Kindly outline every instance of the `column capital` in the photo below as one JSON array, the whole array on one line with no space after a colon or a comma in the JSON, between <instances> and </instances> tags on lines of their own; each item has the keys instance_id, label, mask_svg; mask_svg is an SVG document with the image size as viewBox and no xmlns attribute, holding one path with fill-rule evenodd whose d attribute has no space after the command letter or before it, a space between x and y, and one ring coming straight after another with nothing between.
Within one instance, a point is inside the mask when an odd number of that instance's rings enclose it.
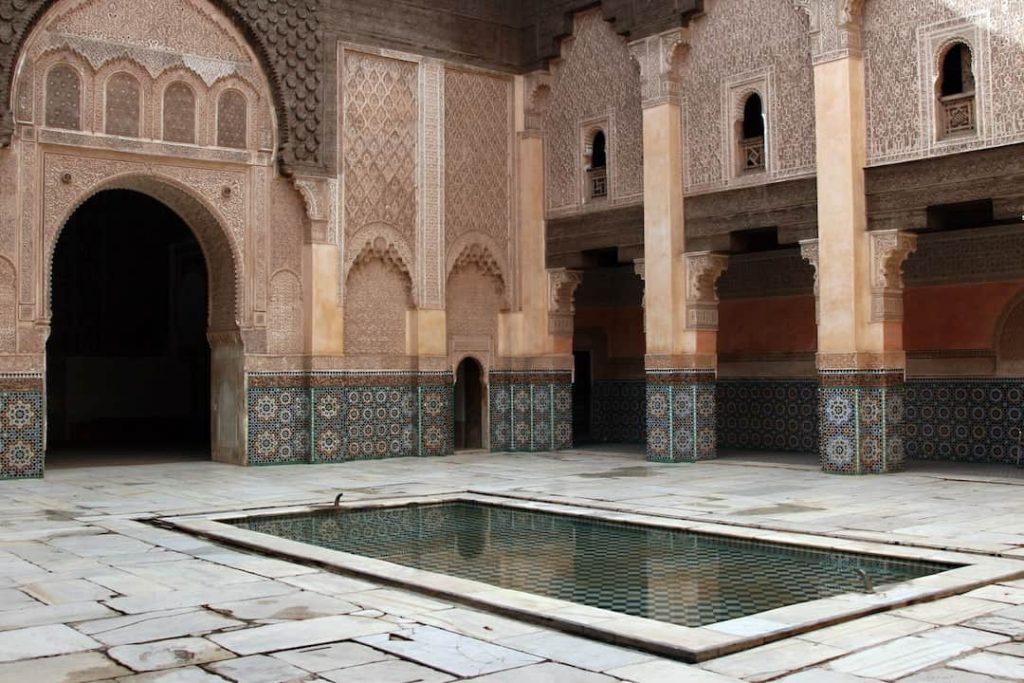
<instances>
[{"instance_id":1,"label":"column capital","mask_svg":"<svg viewBox=\"0 0 1024 683\"><path fill-rule=\"evenodd\" d=\"M728 266L729 255L707 251L685 253L687 291L686 289L686 328L693 330L718 330L718 306L717 281Z\"/></svg>"},{"instance_id":2,"label":"column capital","mask_svg":"<svg viewBox=\"0 0 1024 683\"><path fill-rule=\"evenodd\" d=\"M917 234L896 230L869 232L871 250L871 322L900 321L903 317L903 291L904 287L903 266L906 260L917 248Z\"/></svg>"},{"instance_id":3,"label":"column capital","mask_svg":"<svg viewBox=\"0 0 1024 683\"><path fill-rule=\"evenodd\" d=\"M642 105L645 109L667 103L679 104L679 85L678 62L688 47L688 29L680 27L630 43L629 48L633 58L640 66Z\"/></svg>"},{"instance_id":4,"label":"column capital","mask_svg":"<svg viewBox=\"0 0 1024 683\"><path fill-rule=\"evenodd\" d=\"M820 322L820 307L818 299L819 295L819 243L817 238L799 241L801 257L811 265L814 270L814 294L816 299L815 308L816 324Z\"/></svg>"},{"instance_id":5,"label":"column capital","mask_svg":"<svg viewBox=\"0 0 1024 683\"><path fill-rule=\"evenodd\" d=\"M309 224L309 231L306 237L307 243L336 243L338 234L337 225L338 220L337 197L337 180L313 176L294 176L293 183L303 199Z\"/></svg>"},{"instance_id":6,"label":"column capital","mask_svg":"<svg viewBox=\"0 0 1024 683\"><path fill-rule=\"evenodd\" d=\"M573 333L575 306L574 300L575 292L583 279L583 272L564 268L548 269L549 291L548 313L549 325L549 333L556 336L572 337Z\"/></svg>"}]
</instances>

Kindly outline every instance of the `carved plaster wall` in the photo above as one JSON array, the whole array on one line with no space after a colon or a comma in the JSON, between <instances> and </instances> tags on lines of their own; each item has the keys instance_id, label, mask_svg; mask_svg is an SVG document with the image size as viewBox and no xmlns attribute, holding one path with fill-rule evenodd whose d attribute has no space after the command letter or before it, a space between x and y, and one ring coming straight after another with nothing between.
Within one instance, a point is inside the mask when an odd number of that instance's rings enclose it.
<instances>
[{"instance_id":1,"label":"carved plaster wall","mask_svg":"<svg viewBox=\"0 0 1024 683\"><path fill-rule=\"evenodd\" d=\"M406 354L407 310L412 307L411 288L408 272L403 270L397 262L369 253L358 259L349 272L346 287L344 338L346 356L372 356L384 364L376 367L392 368L397 367L396 360Z\"/></svg>"},{"instance_id":2,"label":"carved plaster wall","mask_svg":"<svg viewBox=\"0 0 1024 683\"><path fill-rule=\"evenodd\" d=\"M813 67L808 39L808 16L794 8L792 0L716 0L707 13L693 21L689 29L688 50L679 63L683 113L684 149L684 189L687 194L698 194L737 185L762 183L814 174L815 161ZM743 101L754 91L762 97L766 115L767 172L736 177L733 132L742 115Z\"/></svg>"},{"instance_id":3,"label":"carved plaster wall","mask_svg":"<svg viewBox=\"0 0 1024 683\"><path fill-rule=\"evenodd\" d=\"M868 123L868 152L870 164L890 163L1016 142L1024 141L1024 121L1019 94L1024 87L1024 46L1020 43L1024 30L1024 11L1014 2L958 0L868 0L864 5L863 38L866 67ZM941 50L952 41L965 41L971 50L977 90L977 135L950 141L938 141L935 131L934 100Z\"/></svg>"},{"instance_id":4,"label":"carved plaster wall","mask_svg":"<svg viewBox=\"0 0 1024 683\"><path fill-rule=\"evenodd\" d=\"M602 17L599 10L576 14L573 35L563 41L561 57L551 63L552 79L543 126L545 136L547 204L549 215L562 215L577 212L583 208L584 186L583 182L585 131L590 121L607 121L608 157L608 203L615 205L638 203L643 197L642 118L639 67L632 58L626 43Z\"/></svg>"},{"instance_id":5,"label":"carved plaster wall","mask_svg":"<svg viewBox=\"0 0 1024 683\"><path fill-rule=\"evenodd\" d=\"M446 304L449 345L452 367L456 367L463 357L472 356L482 362L485 371L490 370L497 351L498 314L504 307L504 294L501 280L488 273L477 263L467 262L456 267L449 277L446 290Z\"/></svg>"}]
</instances>

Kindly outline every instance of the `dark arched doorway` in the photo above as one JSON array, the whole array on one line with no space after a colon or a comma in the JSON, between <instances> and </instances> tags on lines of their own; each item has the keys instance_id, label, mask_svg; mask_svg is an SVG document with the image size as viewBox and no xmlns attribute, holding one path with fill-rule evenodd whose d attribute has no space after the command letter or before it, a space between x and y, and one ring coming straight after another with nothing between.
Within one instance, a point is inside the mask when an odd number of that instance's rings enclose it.
<instances>
[{"instance_id":1,"label":"dark arched doorway","mask_svg":"<svg viewBox=\"0 0 1024 683\"><path fill-rule=\"evenodd\" d=\"M108 189L93 196L80 206L65 224L53 255L51 332L47 346L47 433L50 464L80 460L80 456L154 457L210 457L210 354L207 339L208 276L202 248L184 221L166 205L140 192Z\"/></svg>"},{"instance_id":2,"label":"dark arched doorway","mask_svg":"<svg viewBox=\"0 0 1024 683\"><path fill-rule=\"evenodd\" d=\"M479 362L472 358L467 357L461 361L457 369L455 391L455 450L483 449L483 402L484 398L483 371Z\"/></svg>"}]
</instances>

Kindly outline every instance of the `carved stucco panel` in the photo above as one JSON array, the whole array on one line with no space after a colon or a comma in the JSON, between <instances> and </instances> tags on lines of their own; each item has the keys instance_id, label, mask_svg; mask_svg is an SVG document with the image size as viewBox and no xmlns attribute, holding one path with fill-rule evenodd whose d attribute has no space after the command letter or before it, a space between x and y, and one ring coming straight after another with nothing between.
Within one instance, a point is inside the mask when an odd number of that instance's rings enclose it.
<instances>
[{"instance_id":1,"label":"carved stucco panel","mask_svg":"<svg viewBox=\"0 0 1024 683\"><path fill-rule=\"evenodd\" d=\"M512 144L513 134L512 107L512 84L510 79L449 68L446 73L445 134L445 213L446 244L451 245L469 233L480 233L490 237L493 245L500 249L502 258L507 258L511 215Z\"/></svg>"},{"instance_id":2,"label":"carved stucco panel","mask_svg":"<svg viewBox=\"0 0 1024 683\"><path fill-rule=\"evenodd\" d=\"M270 218L269 195L270 191L269 178L271 173L268 167L257 166L251 169L253 191L252 218L248 243L252 245L253 275L253 289L252 302L255 311L266 311L268 300L267 282L269 274L268 270L269 228Z\"/></svg>"},{"instance_id":3,"label":"carved stucco panel","mask_svg":"<svg viewBox=\"0 0 1024 683\"><path fill-rule=\"evenodd\" d=\"M421 308L441 309L443 301L443 282L442 275L444 247L445 159L446 140L445 115L446 82L444 65L434 60L427 60L420 67L420 121L418 222L416 252L418 259L416 266L419 296L417 303Z\"/></svg>"},{"instance_id":4,"label":"carved stucco panel","mask_svg":"<svg viewBox=\"0 0 1024 683\"><path fill-rule=\"evenodd\" d=\"M11 149L0 150L0 256L5 256L13 261L17 261L17 234L18 178L17 157Z\"/></svg>"},{"instance_id":5,"label":"carved stucco panel","mask_svg":"<svg viewBox=\"0 0 1024 683\"><path fill-rule=\"evenodd\" d=\"M684 190L691 194L722 189L728 183L733 153L729 135L722 134L735 124L735 112L731 110L730 83L741 82L752 73L769 74L769 94L765 105L768 118L770 169L759 182L812 174L815 167L813 69L808 38L808 18L788 0L764 0L757 2L742 0L717 0L708 13L694 21L689 28L689 51L680 62L680 84L683 100L684 160Z\"/></svg>"},{"instance_id":6,"label":"carved stucco panel","mask_svg":"<svg viewBox=\"0 0 1024 683\"><path fill-rule=\"evenodd\" d=\"M36 302L35 291L36 282L35 273L36 238L38 227L37 191L39 180L37 176L38 159L36 143L23 140L19 143L21 178L19 193L21 213L20 261L18 271L20 275L19 284L19 303L23 305L26 315L19 315L20 319L32 319L35 312L32 306Z\"/></svg>"},{"instance_id":7,"label":"carved stucco panel","mask_svg":"<svg viewBox=\"0 0 1024 683\"><path fill-rule=\"evenodd\" d=\"M275 178L270 182L272 227L270 231L270 271L286 270L294 272L302 272L302 251L304 240L306 214L302 199L297 191L286 178Z\"/></svg>"},{"instance_id":8,"label":"carved stucco panel","mask_svg":"<svg viewBox=\"0 0 1024 683\"><path fill-rule=\"evenodd\" d=\"M1019 36L1024 35L1024 12L1004 2L979 3L968 0L949 0L943 3L942 12L937 12L934 0L873 0L866 4L864 14L864 47L867 88L866 99L869 127L869 163L876 164L910 160L937 154L947 154L996 145L1024 141L1024 114L1018 94L1024 86L1024 49ZM966 42L972 50L972 61L977 84L977 135L950 141L939 141L935 133L935 89L939 66L939 52L954 39Z\"/></svg>"},{"instance_id":9,"label":"carved stucco panel","mask_svg":"<svg viewBox=\"0 0 1024 683\"><path fill-rule=\"evenodd\" d=\"M17 316L16 273L13 264L5 258L0 257L0 352L16 352L17 336Z\"/></svg>"},{"instance_id":10,"label":"carved stucco panel","mask_svg":"<svg viewBox=\"0 0 1024 683\"><path fill-rule=\"evenodd\" d=\"M626 44L596 10L576 15L573 36L563 41L561 58L552 64L553 79L544 123L546 162L547 207L549 211L563 213L579 209L582 202L583 151L581 147L581 128L585 120L607 117L613 130L608 132L611 187L609 199L614 203L626 203L641 200L643 188L641 87L639 69Z\"/></svg>"},{"instance_id":11,"label":"carved stucco panel","mask_svg":"<svg viewBox=\"0 0 1024 683\"><path fill-rule=\"evenodd\" d=\"M504 307L504 296L494 278L474 264L469 264L452 272L448 280L446 291L446 303L449 347L458 352L457 346L468 346L464 343L456 344L456 340L484 339L488 340L487 349L472 349L478 351L487 350L493 355L497 347L498 314ZM491 359L482 358L485 363ZM478 343L477 347L485 345Z\"/></svg>"},{"instance_id":12,"label":"carved stucco panel","mask_svg":"<svg viewBox=\"0 0 1024 683\"><path fill-rule=\"evenodd\" d=\"M414 245L417 221L418 65L413 62L346 50L343 54L342 146L345 192L344 222L346 239L372 224L386 224L396 231L407 244Z\"/></svg>"},{"instance_id":13,"label":"carved stucco panel","mask_svg":"<svg viewBox=\"0 0 1024 683\"><path fill-rule=\"evenodd\" d=\"M357 262L347 277L345 305L344 345L345 355L403 355L406 351L406 332L408 311L412 304L410 283L407 271L402 271L396 264L369 254L365 259Z\"/></svg>"},{"instance_id":14,"label":"carved stucco panel","mask_svg":"<svg viewBox=\"0 0 1024 683\"><path fill-rule=\"evenodd\" d=\"M303 316L304 311L301 280L297 274L291 271L283 270L274 274L270 282L270 298L268 314L268 328L267 341L269 353L282 355L289 354L295 355L303 352L304 323Z\"/></svg>"}]
</instances>

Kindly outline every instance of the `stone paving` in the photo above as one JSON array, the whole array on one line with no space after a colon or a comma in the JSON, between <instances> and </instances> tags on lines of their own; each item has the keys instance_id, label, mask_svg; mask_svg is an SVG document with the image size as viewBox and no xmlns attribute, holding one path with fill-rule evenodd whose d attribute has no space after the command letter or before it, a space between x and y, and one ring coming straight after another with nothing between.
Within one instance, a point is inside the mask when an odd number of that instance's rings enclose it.
<instances>
[{"instance_id":1,"label":"stone paving","mask_svg":"<svg viewBox=\"0 0 1024 683\"><path fill-rule=\"evenodd\" d=\"M140 683L333 681L387 683L430 683L457 680L577 683L671 681L725 683L729 681L965 683L1024 680L1024 578L839 624L695 666L551 631L434 599L276 559L252 555L148 524L147 517L328 502L341 489L347 500L472 490L548 499L570 498L605 506L734 524L1019 557L1024 577L1024 478L1018 470L948 466L901 474L858 478L822 474L809 460L729 458L693 465L651 465L634 454L571 451L543 455L473 453L438 459L401 459L329 465L245 469L198 462L58 469L41 481L0 482L0 682L26 683L114 681Z\"/></svg>"}]
</instances>

